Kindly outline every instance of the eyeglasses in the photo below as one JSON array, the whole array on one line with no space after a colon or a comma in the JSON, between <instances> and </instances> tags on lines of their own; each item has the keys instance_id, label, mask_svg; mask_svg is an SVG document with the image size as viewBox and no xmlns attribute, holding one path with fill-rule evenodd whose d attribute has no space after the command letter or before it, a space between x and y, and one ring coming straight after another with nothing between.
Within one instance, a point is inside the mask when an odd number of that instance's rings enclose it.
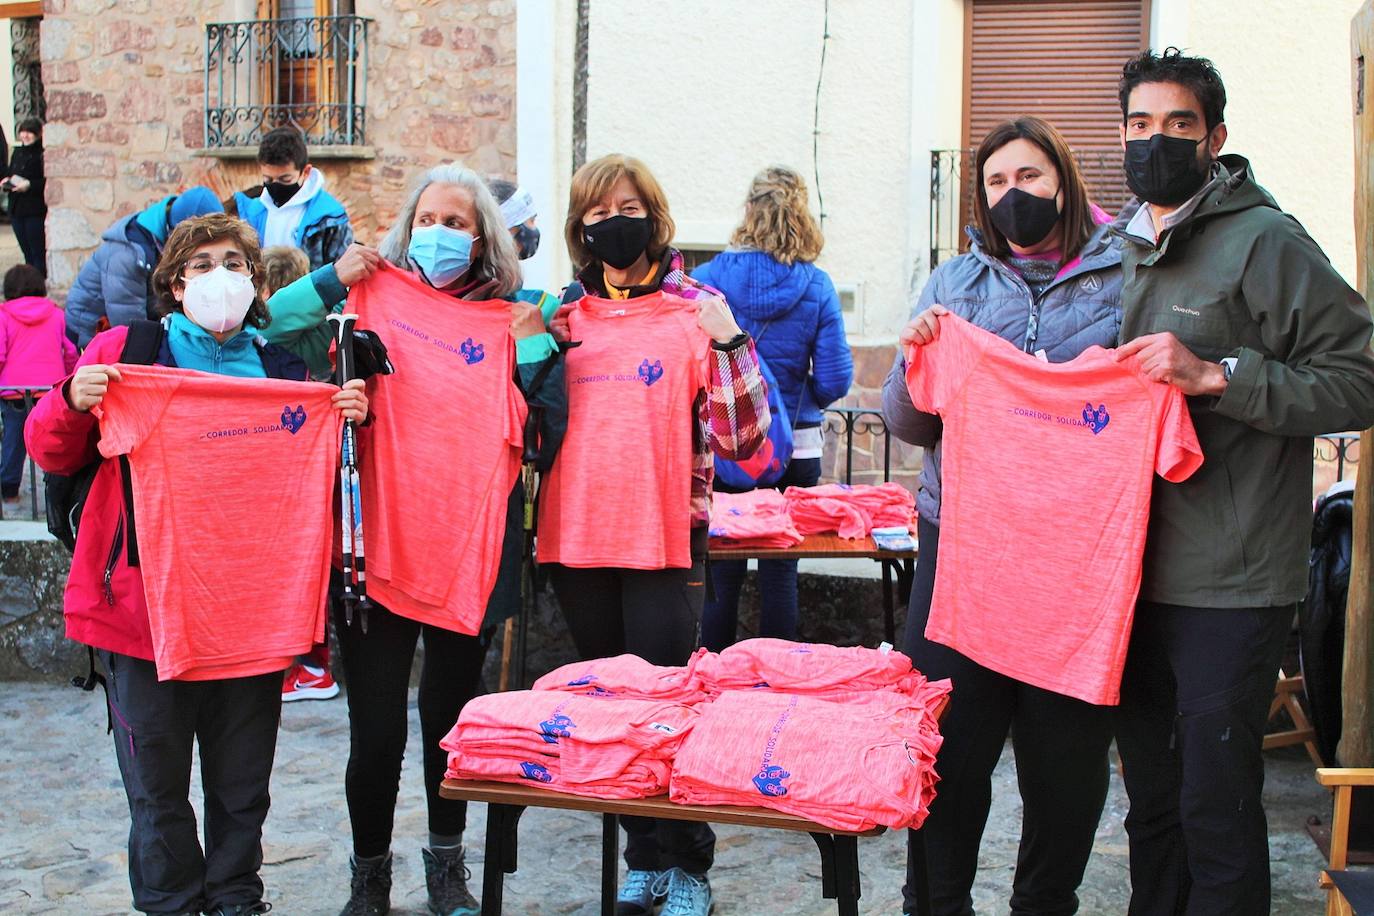
<instances>
[{"instance_id":1,"label":"eyeglasses","mask_svg":"<svg viewBox=\"0 0 1374 916\"><path fill-rule=\"evenodd\" d=\"M186 263L185 273L190 276L196 276L208 273L216 267L221 265L231 272L252 275L250 263L244 257L233 255L220 259L216 259L207 255L195 257Z\"/></svg>"}]
</instances>

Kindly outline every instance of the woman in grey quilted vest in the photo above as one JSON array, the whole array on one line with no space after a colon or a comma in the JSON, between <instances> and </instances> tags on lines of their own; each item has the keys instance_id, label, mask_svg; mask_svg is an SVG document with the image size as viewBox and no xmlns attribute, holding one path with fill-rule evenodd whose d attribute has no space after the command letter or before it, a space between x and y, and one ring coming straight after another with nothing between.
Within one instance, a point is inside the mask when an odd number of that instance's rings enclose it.
<instances>
[{"instance_id":1,"label":"woman in grey quilted vest","mask_svg":"<svg viewBox=\"0 0 1374 916\"><path fill-rule=\"evenodd\" d=\"M1023 827L1010 907L1012 914L1071 914L1077 910L1077 893L1107 793L1111 710L1039 688L983 667L950 648L925 638L937 563L940 517L941 421L914 408L905 383L905 362L900 352L883 391L884 418L892 435L925 449L918 496L920 554L910 600L904 648L919 670L931 678L952 678L955 692L942 724L944 739L937 764L942 781L924 828L930 893L936 916L962 916L973 913L971 893L991 797L991 776L1010 732L1023 808ZM1114 347L1120 330L1122 278L1120 244L1107 234L1108 215L1093 205L1066 141L1049 123L1024 116L997 126L984 138L975 155L974 226L968 227L969 251L938 266L925 285L910 322L901 333L902 346L930 342L937 314L947 310L1051 362L1068 362L1090 346ZM913 913L921 890L910 846L904 912ZM1015 442L986 442L988 450L1015 448Z\"/></svg>"}]
</instances>

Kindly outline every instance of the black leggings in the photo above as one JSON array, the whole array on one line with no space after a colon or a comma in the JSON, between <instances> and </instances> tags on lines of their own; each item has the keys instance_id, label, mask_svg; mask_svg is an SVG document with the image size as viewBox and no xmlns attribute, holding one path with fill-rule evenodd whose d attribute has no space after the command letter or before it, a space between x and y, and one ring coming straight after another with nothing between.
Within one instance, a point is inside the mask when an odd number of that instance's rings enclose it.
<instances>
[{"instance_id":1,"label":"black leggings","mask_svg":"<svg viewBox=\"0 0 1374 916\"><path fill-rule=\"evenodd\" d=\"M346 683L350 725L350 752L346 774L346 793L356 857L382 856L390 849L402 762L408 735L407 713L409 678L418 640L423 634L424 652L418 695L429 832L444 836L461 835L466 825L466 802L440 798L439 790L447 765L447 754L438 744L453 726L462 708L477 692L489 639L464 635L399 616L376 604L368 613L368 630L364 635L356 615L352 627L347 624L337 601L333 613Z\"/></svg>"},{"instance_id":2,"label":"black leggings","mask_svg":"<svg viewBox=\"0 0 1374 916\"><path fill-rule=\"evenodd\" d=\"M1026 684L983 667L950 648L925 639L938 558L939 527L923 519L918 521L920 551L910 601L904 647L918 669L932 679L951 677L954 691L940 728L944 739L935 764L941 779L922 830L926 844L931 902L936 916L972 915L971 890L978 867L979 850L991 803L991 778L1010 730L1023 809L1022 832L1010 906L1012 915L1058 916L1077 912L1077 891L1089 856L1109 785L1108 750L1112 735L1112 710ZM905 912L915 912L918 887L910 847L917 835L909 831L908 875L904 893Z\"/></svg>"},{"instance_id":3,"label":"black leggings","mask_svg":"<svg viewBox=\"0 0 1374 916\"><path fill-rule=\"evenodd\" d=\"M574 568L550 563L550 578L580 657L586 660L631 653L659 666L684 665L698 645L698 630L704 598L704 567L707 539L705 527L692 530L692 567L685 569L640 570L613 568ZM627 834L625 861L630 869L654 871L677 867L694 874L704 874L713 862L715 836L708 824L624 816L620 820Z\"/></svg>"}]
</instances>

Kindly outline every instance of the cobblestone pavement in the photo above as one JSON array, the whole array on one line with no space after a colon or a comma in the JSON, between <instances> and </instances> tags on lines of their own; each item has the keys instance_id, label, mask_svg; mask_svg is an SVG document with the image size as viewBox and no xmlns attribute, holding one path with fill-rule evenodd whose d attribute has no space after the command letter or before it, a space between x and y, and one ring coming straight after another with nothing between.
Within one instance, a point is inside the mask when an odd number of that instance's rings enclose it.
<instances>
[{"instance_id":1,"label":"cobblestone pavement","mask_svg":"<svg viewBox=\"0 0 1374 916\"><path fill-rule=\"evenodd\" d=\"M127 812L99 697L51 684L0 682L0 913L109 914L130 912L125 851ZM292 703L285 708L272 789L274 805L266 826L264 878L275 915L333 916L346 900L349 831L342 786L348 739L346 707L341 699ZM833 904L820 899L819 860L807 835L721 827L713 884L719 916L833 914ZM530 809L521 821L520 871L507 879L505 912L532 916L597 914L600 826L593 815ZM1320 897L1315 887L1322 859L1302 828L1309 814L1329 812L1329 801L1313 780L1311 764L1299 750L1289 749L1268 754L1266 805L1270 815L1275 898L1273 912L1282 916L1320 912ZM981 913L1005 913L1021 817L1009 753L999 767L975 900ZM394 914L412 916L426 912L419 848L425 837L425 816L417 762L418 726L413 712L410 744L396 821ZM1115 776L1082 893L1082 914L1122 914L1127 891L1124 790ZM905 850L902 834L860 840L864 913L899 914ZM473 805L468 832L474 891L479 891L485 806Z\"/></svg>"}]
</instances>

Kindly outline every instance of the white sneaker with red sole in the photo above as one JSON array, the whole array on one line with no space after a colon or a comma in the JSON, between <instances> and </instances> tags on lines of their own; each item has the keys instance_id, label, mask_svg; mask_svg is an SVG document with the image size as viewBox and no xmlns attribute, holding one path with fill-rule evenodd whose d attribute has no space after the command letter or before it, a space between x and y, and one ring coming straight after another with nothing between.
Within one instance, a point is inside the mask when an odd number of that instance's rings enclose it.
<instances>
[{"instance_id":1,"label":"white sneaker with red sole","mask_svg":"<svg viewBox=\"0 0 1374 916\"><path fill-rule=\"evenodd\" d=\"M282 702L310 699L325 700L339 695L339 687L328 670L312 668L308 666L297 664L285 671L282 693Z\"/></svg>"}]
</instances>

